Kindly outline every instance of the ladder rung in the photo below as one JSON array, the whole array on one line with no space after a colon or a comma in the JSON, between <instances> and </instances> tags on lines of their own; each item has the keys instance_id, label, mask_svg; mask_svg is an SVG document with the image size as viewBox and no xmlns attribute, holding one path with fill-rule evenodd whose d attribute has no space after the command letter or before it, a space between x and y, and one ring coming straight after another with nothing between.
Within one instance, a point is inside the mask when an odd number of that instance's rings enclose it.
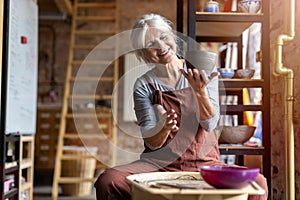
<instances>
[{"instance_id":1,"label":"ladder rung","mask_svg":"<svg viewBox=\"0 0 300 200\"><path fill-rule=\"evenodd\" d=\"M100 140L109 138L111 138L107 135L104 136L103 134L96 133L98 134L80 134L80 137L79 134L75 133L74 134L72 133L68 133L64 135L64 138L69 139L83 138L87 139L91 139L95 138L96 139L100 139Z\"/></svg>"},{"instance_id":2,"label":"ladder rung","mask_svg":"<svg viewBox=\"0 0 300 200\"><path fill-rule=\"evenodd\" d=\"M90 113L76 113L76 112L72 114L67 114L66 117L69 118L94 118L95 114L95 112L94 114ZM97 116L100 117L105 117L108 115L104 113L96 113Z\"/></svg>"},{"instance_id":3,"label":"ladder rung","mask_svg":"<svg viewBox=\"0 0 300 200\"><path fill-rule=\"evenodd\" d=\"M78 3L77 6L79 8L112 8L116 7L116 4L114 3Z\"/></svg>"},{"instance_id":4,"label":"ladder rung","mask_svg":"<svg viewBox=\"0 0 300 200\"><path fill-rule=\"evenodd\" d=\"M112 62L108 61L90 61L78 60L74 60L76 61L72 61L72 64L80 65L83 64L84 61L84 65L98 65L109 64Z\"/></svg>"},{"instance_id":5,"label":"ladder rung","mask_svg":"<svg viewBox=\"0 0 300 200\"><path fill-rule=\"evenodd\" d=\"M90 50L113 50L116 49L112 46L104 46L100 45L102 46L88 45L75 45L74 44L73 49Z\"/></svg>"},{"instance_id":6,"label":"ladder rung","mask_svg":"<svg viewBox=\"0 0 300 200\"><path fill-rule=\"evenodd\" d=\"M60 177L58 181L60 183L74 183L89 182L93 182L97 179L93 178L89 178L73 177Z\"/></svg>"},{"instance_id":7,"label":"ladder rung","mask_svg":"<svg viewBox=\"0 0 300 200\"><path fill-rule=\"evenodd\" d=\"M65 154L61 156L61 160L73 160L88 159L95 159L93 155L87 154L80 154L80 156L77 154Z\"/></svg>"},{"instance_id":8,"label":"ladder rung","mask_svg":"<svg viewBox=\"0 0 300 200\"><path fill-rule=\"evenodd\" d=\"M101 99L101 96L99 95L70 95L69 98L76 99L93 99L91 100L97 99Z\"/></svg>"},{"instance_id":9,"label":"ladder rung","mask_svg":"<svg viewBox=\"0 0 300 200\"><path fill-rule=\"evenodd\" d=\"M75 18L77 19L75 20L80 21L115 21L115 17L105 16L80 16Z\"/></svg>"},{"instance_id":10,"label":"ladder rung","mask_svg":"<svg viewBox=\"0 0 300 200\"><path fill-rule=\"evenodd\" d=\"M98 82L99 81L99 77L72 77L71 76L70 81L74 81L89 82Z\"/></svg>"},{"instance_id":11,"label":"ladder rung","mask_svg":"<svg viewBox=\"0 0 300 200\"><path fill-rule=\"evenodd\" d=\"M71 95L67 98L71 98L74 99L72 98L79 99L88 99L103 100L108 100L112 99L112 95L100 95L102 96L98 95Z\"/></svg>"},{"instance_id":12,"label":"ladder rung","mask_svg":"<svg viewBox=\"0 0 300 200\"><path fill-rule=\"evenodd\" d=\"M91 50L95 48L97 46L93 45L75 45L71 48L76 49L78 49Z\"/></svg>"},{"instance_id":13,"label":"ladder rung","mask_svg":"<svg viewBox=\"0 0 300 200\"><path fill-rule=\"evenodd\" d=\"M80 118L92 118L96 115L95 114L85 113L74 113L72 114L67 114L66 117L69 118L75 118L73 117Z\"/></svg>"},{"instance_id":14,"label":"ladder rung","mask_svg":"<svg viewBox=\"0 0 300 200\"><path fill-rule=\"evenodd\" d=\"M90 82L99 82L97 81L105 82L103 81L108 82L112 81L115 79L112 77L100 77L102 78L96 77L72 77L71 76L70 81L75 81Z\"/></svg>"},{"instance_id":15,"label":"ladder rung","mask_svg":"<svg viewBox=\"0 0 300 200\"><path fill-rule=\"evenodd\" d=\"M117 33L114 31L74 31L75 34L80 35L113 35Z\"/></svg>"}]
</instances>

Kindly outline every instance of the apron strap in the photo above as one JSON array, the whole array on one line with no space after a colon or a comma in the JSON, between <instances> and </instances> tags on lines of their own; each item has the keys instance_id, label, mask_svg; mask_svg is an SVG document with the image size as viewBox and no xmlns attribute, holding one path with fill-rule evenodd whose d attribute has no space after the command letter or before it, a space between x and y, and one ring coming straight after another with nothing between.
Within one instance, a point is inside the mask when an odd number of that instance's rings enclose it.
<instances>
[{"instance_id":1,"label":"apron strap","mask_svg":"<svg viewBox=\"0 0 300 200\"><path fill-rule=\"evenodd\" d=\"M151 81L149 76L147 75L144 76L144 77L150 86L154 91L157 90L157 89L152 81Z\"/></svg>"},{"instance_id":2,"label":"apron strap","mask_svg":"<svg viewBox=\"0 0 300 200\"><path fill-rule=\"evenodd\" d=\"M151 81L149 76L147 75L144 76L144 77L150 86L153 90L153 95L152 104L158 104L163 105L163 101L164 101L162 97L163 96L162 93L163 93L162 91L157 89L152 81Z\"/></svg>"}]
</instances>

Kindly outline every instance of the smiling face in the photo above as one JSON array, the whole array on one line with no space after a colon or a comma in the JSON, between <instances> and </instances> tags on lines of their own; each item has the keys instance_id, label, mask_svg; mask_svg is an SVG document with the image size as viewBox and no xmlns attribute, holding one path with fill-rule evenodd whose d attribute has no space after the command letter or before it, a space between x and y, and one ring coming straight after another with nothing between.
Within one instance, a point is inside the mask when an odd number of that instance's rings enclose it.
<instances>
[{"instance_id":1,"label":"smiling face","mask_svg":"<svg viewBox=\"0 0 300 200\"><path fill-rule=\"evenodd\" d=\"M173 35L171 34L167 31L160 30L156 28L152 27L149 27L145 35L145 49L143 49L144 56L144 60L149 63L153 63L166 64L170 62L175 56L176 58L176 43Z\"/></svg>"}]
</instances>

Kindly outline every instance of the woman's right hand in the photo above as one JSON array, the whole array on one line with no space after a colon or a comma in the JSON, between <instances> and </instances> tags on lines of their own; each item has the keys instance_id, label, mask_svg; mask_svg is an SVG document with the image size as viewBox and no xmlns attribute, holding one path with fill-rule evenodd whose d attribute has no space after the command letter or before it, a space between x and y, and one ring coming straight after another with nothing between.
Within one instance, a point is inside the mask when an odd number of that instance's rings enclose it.
<instances>
[{"instance_id":1,"label":"woman's right hand","mask_svg":"<svg viewBox=\"0 0 300 200\"><path fill-rule=\"evenodd\" d=\"M174 109L171 109L171 110L167 112L162 105L156 104L154 107L158 116L159 125L160 123L162 128L162 129L167 130L174 131L178 131L179 127L177 125L178 121L177 120L177 115Z\"/></svg>"},{"instance_id":2,"label":"woman's right hand","mask_svg":"<svg viewBox=\"0 0 300 200\"><path fill-rule=\"evenodd\" d=\"M163 128L175 132L179 130L179 128L177 124L178 123L177 119L177 115L174 109L172 109L166 113L166 117L165 124Z\"/></svg>"},{"instance_id":3,"label":"woman's right hand","mask_svg":"<svg viewBox=\"0 0 300 200\"><path fill-rule=\"evenodd\" d=\"M157 104L155 105L154 106L155 112L157 113L158 121L157 126L145 132L143 136L145 141L146 141L154 148L158 148L162 146L165 142L168 136L172 131L175 132L179 130L179 128L177 124L178 123L177 119L177 115L174 109L169 110L171 111L166 111L163 106Z\"/></svg>"}]
</instances>

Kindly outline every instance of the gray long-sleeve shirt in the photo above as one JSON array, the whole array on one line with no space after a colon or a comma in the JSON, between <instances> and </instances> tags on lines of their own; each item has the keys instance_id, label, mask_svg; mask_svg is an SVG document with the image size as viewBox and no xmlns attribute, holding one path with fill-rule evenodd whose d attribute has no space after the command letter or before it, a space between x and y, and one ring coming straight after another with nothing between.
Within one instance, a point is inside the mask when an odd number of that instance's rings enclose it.
<instances>
[{"instance_id":1,"label":"gray long-sleeve shirt","mask_svg":"<svg viewBox=\"0 0 300 200\"><path fill-rule=\"evenodd\" d=\"M141 131L142 135L147 131L156 126L158 121L158 114L155 108L152 104L152 96L153 90L148 83L145 77L146 75L150 79L157 89L163 91L169 91L182 89L188 87L190 87L187 79L182 75L175 88L169 86L161 82L158 78L154 73L153 70L150 70L137 79L134 86L134 108L136 115ZM219 99L218 86L218 78L216 77L207 84L208 95L217 113L211 118L207 120L199 120L200 126L209 132L216 128L219 117L219 102L218 97ZM184 70L187 70L185 65Z\"/></svg>"}]
</instances>

